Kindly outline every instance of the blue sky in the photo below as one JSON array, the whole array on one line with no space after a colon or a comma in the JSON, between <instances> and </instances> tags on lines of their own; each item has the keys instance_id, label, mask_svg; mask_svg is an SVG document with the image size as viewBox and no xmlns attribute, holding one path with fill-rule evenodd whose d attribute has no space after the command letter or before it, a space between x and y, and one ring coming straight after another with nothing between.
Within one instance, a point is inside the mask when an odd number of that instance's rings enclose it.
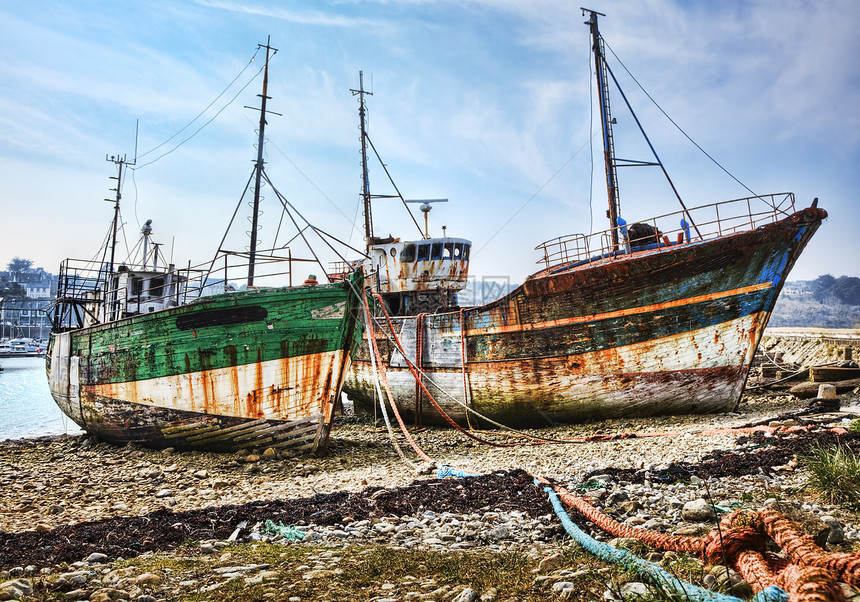
<instances>
[{"instance_id":1,"label":"blue sky","mask_svg":"<svg viewBox=\"0 0 860 602\"><path fill-rule=\"evenodd\" d=\"M255 152L256 107L262 54L248 62L269 35L278 52L270 65L269 109L282 114L268 119L267 171L279 190L316 225L361 247L360 180L357 102L350 92L363 69L368 98L370 136L406 198L449 198L430 213L431 231L473 240L472 275L520 280L538 269L536 244L559 235L604 229L605 195L598 137L593 140L597 158L591 160L590 45L579 4L561 0L412 0L285 2L242 0L94 2L0 2L0 198L2 202L1 266L17 254L53 272L64 257L91 258L110 224L113 167L105 155L134 155L135 129L139 121L138 163L122 189L126 236L133 241L145 219L152 219L156 238L177 264L205 262L214 253L250 173ZM588 6L605 14L600 28L609 46L673 120L737 179L758 194L793 191L801 208L817 197L830 215L789 278L811 279L823 274L860 276L859 196L860 186L860 7L855 0L635 1L593 0ZM627 79L622 82L685 202L690 206L747 196L747 192L711 163L646 102ZM621 176L622 213L632 221L676 210L677 204L651 178L656 172ZM380 199L374 207L377 233L413 238L418 234L398 202ZM616 99L618 145L625 143L632 125ZM374 193L392 192L381 169L370 166ZM270 191L264 201L264 218L273 219L278 212ZM617 148L618 155L644 159L637 147ZM271 243L274 223L263 222L262 244ZM194 124L170 140L226 90Z\"/></svg>"}]
</instances>

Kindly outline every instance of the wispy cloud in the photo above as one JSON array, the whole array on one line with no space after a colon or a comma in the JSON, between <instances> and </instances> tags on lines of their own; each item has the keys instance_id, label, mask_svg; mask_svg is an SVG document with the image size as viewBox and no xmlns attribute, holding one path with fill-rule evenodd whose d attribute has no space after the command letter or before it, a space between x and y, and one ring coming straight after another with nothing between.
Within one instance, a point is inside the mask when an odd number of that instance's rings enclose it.
<instances>
[{"instance_id":1,"label":"wispy cloud","mask_svg":"<svg viewBox=\"0 0 860 602\"><path fill-rule=\"evenodd\" d=\"M300 25L331 28L380 28L386 26L386 22L362 17L354 17L335 12L327 12L316 10L298 10L294 8L285 8L281 6L244 2L233 2L214 0L195 0L196 4L202 7L242 14L254 17L264 17Z\"/></svg>"},{"instance_id":2,"label":"wispy cloud","mask_svg":"<svg viewBox=\"0 0 860 602\"><path fill-rule=\"evenodd\" d=\"M578 5L561 0L332 0L315 3L212 0L95 5L47 2L0 4L0 178L3 194L52 213L59 212L56 190L41 174L69 181L67 197L100 199L107 187L104 154L132 151L135 123L140 118L140 150L147 150L173 136L223 91L270 33L279 52L272 63L269 109L283 115L269 118L269 168L291 198L311 200L308 211L348 232L359 190L357 102L348 90L357 86L359 69L374 92L368 101L371 136L406 196L451 196L451 203L435 209L431 224L445 224L481 244L494 237L473 269L524 275L533 269L530 247L544 238L588 228L593 179L595 216L603 212L601 153L595 167L583 149L593 132L588 31ZM831 214L842 216L828 240L813 241L809 254L845 256L822 245L850 236L839 228L860 216L846 201L860 186L855 166L860 159L860 71L855 0L757 0L714 3L652 0L623 4L593 0L607 41L652 96L693 138L756 187L795 189L799 195L838 199ZM135 198L163 233L175 231L186 249L206 248L219 211L235 202L231 194L246 177L254 153L256 114L256 81L209 126L173 154L135 174L136 190L126 190L130 216ZM649 104L618 65L615 69L660 153L681 183L711 201L739 191L729 178L692 175L704 160ZM635 131L619 97L613 95L620 155L636 154L640 148L625 146ZM624 172L622 186L630 207L646 212L656 194L636 193L639 176ZM377 215L395 235L414 228L383 200ZM374 190L388 192L381 169L372 168ZM38 253L62 253L54 244L39 246ZM260 55L236 87L261 65ZM224 106L219 101L200 121ZM326 198L344 210L336 213Z\"/></svg>"}]
</instances>

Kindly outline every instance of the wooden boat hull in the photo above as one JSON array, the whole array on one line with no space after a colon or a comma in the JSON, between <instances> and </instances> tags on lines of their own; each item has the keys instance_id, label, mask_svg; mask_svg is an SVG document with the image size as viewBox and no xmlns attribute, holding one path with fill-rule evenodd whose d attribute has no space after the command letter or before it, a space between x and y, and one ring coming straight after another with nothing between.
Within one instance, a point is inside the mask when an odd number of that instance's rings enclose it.
<instances>
[{"instance_id":1,"label":"wooden boat hull","mask_svg":"<svg viewBox=\"0 0 860 602\"><path fill-rule=\"evenodd\" d=\"M609 258L594 263L549 269L534 275L512 293L490 304L442 314L391 318L409 359L423 370L425 385L446 413L461 423L466 423L464 404L491 419L516 428L609 417L732 411L739 403L754 353L786 276L827 213L811 207L781 221L741 233ZM386 374L400 411L411 421L442 425L443 419L418 388L404 360L382 329L376 335ZM371 411L375 397L367 343L358 352L344 389L360 409ZM472 417L472 424L488 425Z\"/></svg>"},{"instance_id":2,"label":"wooden boat hull","mask_svg":"<svg viewBox=\"0 0 860 602\"><path fill-rule=\"evenodd\" d=\"M136 443L152 447L224 451L255 447L291 448L303 452L312 452L325 442L347 369L363 332L359 318L361 279L330 285L255 290L208 297L187 305L79 329L52 333L46 365L51 393L61 410L85 430L113 443Z\"/></svg>"}]
</instances>

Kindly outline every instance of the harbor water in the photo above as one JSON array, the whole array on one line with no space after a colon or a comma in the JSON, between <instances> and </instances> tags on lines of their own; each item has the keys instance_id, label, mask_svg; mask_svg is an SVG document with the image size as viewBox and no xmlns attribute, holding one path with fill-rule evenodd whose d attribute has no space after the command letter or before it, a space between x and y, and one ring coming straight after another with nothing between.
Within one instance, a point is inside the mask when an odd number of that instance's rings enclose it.
<instances>
[{"instance_id":1,"label":"harbor water","mask_svg":"<svg viewBox=\"0 0 860 602\"><path fill-rule=\"evenodd\" d=\"M64 416L52 399L47 382L44 357L21 357L19 358L0 358L0 424L0 440L36 437L45 435L78 434L82 432L76 424Z\"/></svg>"}]
</instances>

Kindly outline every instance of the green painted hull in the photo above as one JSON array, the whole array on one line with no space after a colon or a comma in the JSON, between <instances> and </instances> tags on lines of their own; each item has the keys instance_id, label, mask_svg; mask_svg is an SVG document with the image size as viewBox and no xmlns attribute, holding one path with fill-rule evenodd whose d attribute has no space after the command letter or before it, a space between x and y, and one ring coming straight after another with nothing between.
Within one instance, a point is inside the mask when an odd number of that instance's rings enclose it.
<instances>
[{"instance_id":1,"label":"green painted hull","mask_svg":"<svg viewBox=\"0 0 860 602\"><path fill-rule=\"evenodd\" d=\"M311 450L325 442L346 371L363 333L360 319L362 279L358 275L348 281L326 285L252 290L203 298L190 304L79 329L53 333L46 364L53 397L66 414L87 431L114 442L133 442L159 447L226 449L267 445Z\"/></svg>"}]
</instances>

